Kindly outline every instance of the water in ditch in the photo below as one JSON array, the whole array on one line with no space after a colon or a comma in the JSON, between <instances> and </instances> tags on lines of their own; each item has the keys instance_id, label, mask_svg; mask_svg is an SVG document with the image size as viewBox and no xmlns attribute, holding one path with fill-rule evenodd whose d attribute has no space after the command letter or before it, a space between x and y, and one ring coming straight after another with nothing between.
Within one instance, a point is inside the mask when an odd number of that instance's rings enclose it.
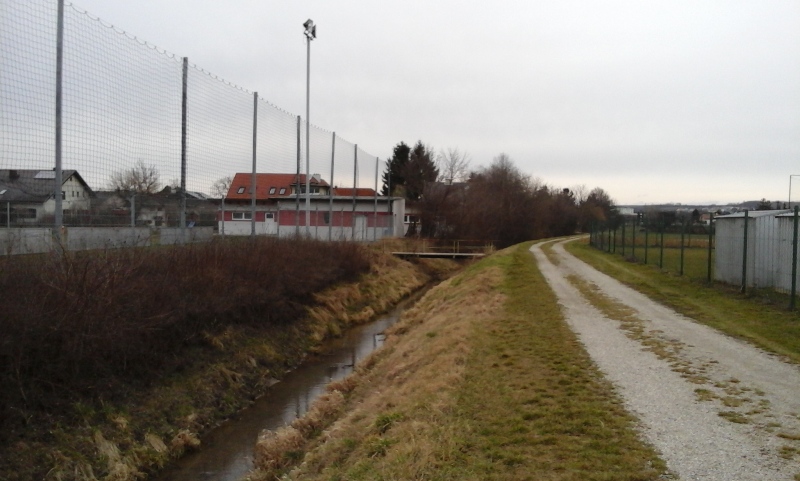
<instances>
[{"instance_id":1,"label":"water in ditch","mask_svg":"<svg viewBox=\"0 0 800 481\"><path fill-rule=\"evenodd\" d=\"M228 421L205 436L200 450L186 455L153 479L157 481L237 481L253 469L253 451L258 434L265 429L273 430L284 426L305 413L317 397L323 393L326 385L351 373L354 365L383 344L383 331L397 321L403 311L409 308L421 296L421 292L401 303L391 311L370 323L351 328L338 338L326 341L318 354L290 373L250 407L238 413L235 419Z\"/></svg>"}]
</instances>

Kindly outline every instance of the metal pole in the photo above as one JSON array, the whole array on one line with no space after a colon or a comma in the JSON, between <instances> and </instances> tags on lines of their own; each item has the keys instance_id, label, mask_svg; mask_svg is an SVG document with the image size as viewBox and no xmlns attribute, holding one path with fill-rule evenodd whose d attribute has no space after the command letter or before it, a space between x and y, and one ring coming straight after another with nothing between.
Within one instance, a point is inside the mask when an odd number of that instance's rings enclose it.
<instances>
[{"instance_id":1,"label":"metal pole","mask_svg":"<svg viewBox=\"0 0 800 481\"><path fill-rule=\"evenodd\" d=\"M135 221L136 217L135 208L135 194L132 194L130 198L130 202L131 206L130 211L130 225L132 228L135 227Z\"/></svg>"},{"instance_id":2,"label":"metal pole","mask_svg":"<svg viewBox=\"0 0 800 481\"><path fill-rule=\"evenodd\" d=\"M713 213L711 213L709 219L708 247L707 264L707 281L710 285L712 281L712 268L713 236L714 232L713 231Z\"/></svg>"},{"instance_id":3,"label":"metal pole","mask_svg":"<svg viewBox=\"0 0 800 481\"><path fill-rule=\"evenodd\" d=\"M649 228L647 224L645 224L645 235L644 256L644 264L647 265L648 263L648 256L649 232Z\"/></svg>"},{"instance_id":4,"label":"metal pole","mask_svg":"<svg viewBox=\"0 0 800 481\"><path fill-rule=\"evenodd\" d=\"M335 143L336 135L333 131L332 138L331 161L330 177L329 194L329 220L328 241L332 241L333 214L333 193L334 171L335 149Z\"/></svg>"},{"instance_id":5,"label":"metal pole","mask_svg":"<svg viewBox=\"0 0 800 481\"><path fill-rule=\"evenodd\" d=\"M800 208L800 206L794 206L793 227L793 252L792 257L793 261L792 266L792 282L790 302L790 309L794 310L796 306L797 282L798 252L798 219Z\"/></svg>"},{"instance_id":6,"label":"metal pole","mask_svg":"<svg viewBox=\"0 0 800 481\"><path fill-rule=\"evenodd\" d=\"M56 68L55 143L55 167L54 190L55 210L54 215L54 224L55 230L54 234L59 242L61 241L61 228L63 224L63 215L62 192L63 184L62 161L62 92L63 70L63 48L64 26L64 0L58 0L57 21Z\"/></svg>"},{"instance_id":7,"label":"metal pole","mask_svg":"<svg viewBox=\"0 0 800 481\"><path fill-rule=\"evenodd\" d=\"M626 223L628 223L624 220L623 219L621 237L622 237L621 242L621 253L622 257L625 257L626 239Z\"/></svg>"},{"instance_id":8,"label":"metal pole","mask_svg":"<svg viewBox=\"0 0 800 481\"><path fill-rule=\"evenodd\" d=\"M355 241L355 220L356 204L357 182L358 160L358 148L357 143L354 147L354 178L353 185L352 208L352 218L351 222L352 226L352 235L351 239Z\"/></svg>"},{"instance_id":9,"label":"metal pole","mask_svg":"<svg viewBox=\"0 0 800 481\"><path fill-rule=\"evenodd\" d=\"M636 243L636 233L638 221L638 216L637 218L634 222L632 230L632 234L631 255L634 260L636 257L635 251Z\"/></svg>"},{"instance_id":10,"label":"metal pole","mask_svg":"<svg viewBox=\"0 0 800 481\"><path fill-rule=\"evenodd\" d=\"M181 112L182 116L181 125L181 178L180 182L181 194L181 207L180 218L181 242L185 242L186 216L186 183L187 161L187 97L188 75L188 57L183 57L182 76L182 108Z\"/></svg>"},{"instance_id":11,"label":"metal pole","mask_svg":"<svg viewBox=\"0 0 800 481\"><path fill-rule=\"evenodd\" d=\"M749 215L749 211L745 210L744 221L744 230L742 264L742 279L741 292L746 294L747 276L747 263L748 231Z\"/></svg>"},{"instance_id":12,"label":"metal pole","mask_svg":"<svg viewBox=\"0 0 800 481\"><path fill-rule=\"evenodd\" d=\"M225 234L225 205L224 198L225 200L225 195L223 195L221 199L221 224L220 233L224 238Z\"/></svg>"},{"instance_id":13,"label":"metal pole","mask_svg":"<svg viewBox=\"0 0 800 481\"><path fill-rule=\"evenodd\" d=\"M253 129L252 152L252 163L251 186L251 238L255 239L256 231L255 224L256 218L255 211L256 213L257 185L257 114L258 96L257 92L254 92L253 101Z\"/></svg>"},{"instance_id":14,"label":"metal pole","mask_svg":"<svg viewBox=\"0 0 800 481\"><path fill-rule=\"evenodd\" d=\"M680 258L680 263L679 274L682 276L684 273L684 260L685 250L684 243L686 227L686 220L684 219L681 226L681 235Z\"/></svg>"},{"instance_id":15,"label":"metal pole","mask_svg":"<svg viewBox=\"0 0 800 481\"><path fill-rule=\"evenodd\" d=\"M309 115L310 105L310 47L311 37L307 35L307 79L306 112L306 158L305 173L306 177L305 182L306 187L305 200L305 215L306 235L310 237L310 154L309 150L310 134L310 119Z\"/></svg>"},{"instance_id":16,"label":"metal pole","mask_svg":"<svg viewBox=\"0 0 800 481\"><path fill-rule=\"evenodd\" d=\"M295 237L299 236L299 216L301 183L300 174L301 152L301 117L298 115L297 122L297 151L296 174L296 191L295 196L296 200L295 217Z\"/></svg>"},{"instance_id":17,"label":"metal pole","mask_svg":"<svg viewBox=\"0 0 800 481\"><path fill-rule=\"evenodd\" d=\"M665 227L663 218L662 217L660 224L660 247L659 268L663 270L664 243L664 233Z\"/></svg>"},{"instance_id":18,"label":"metal pole","mask_svg":"<svg viewBox=\"0 0 800 481\"><path fill-rule=\"evenodd\" d=\"M377 241L377 230L378 226L377 217L378 195L377 186L378 188L378 173L379 159L380 158L376 157L375 166L375 196L374 203L373 226L373 241Z\"/></svg>"},{"instance_id":19,"label":"metal pole","mask_svg":"<svg viewBox=\"0 0 800 481\"><path fill-rule=\"evenodd\" d=\"M7 204L7 229L10 229L11 223L11 214L10 201L8 201Z\"/></svg>"}]
</instances>

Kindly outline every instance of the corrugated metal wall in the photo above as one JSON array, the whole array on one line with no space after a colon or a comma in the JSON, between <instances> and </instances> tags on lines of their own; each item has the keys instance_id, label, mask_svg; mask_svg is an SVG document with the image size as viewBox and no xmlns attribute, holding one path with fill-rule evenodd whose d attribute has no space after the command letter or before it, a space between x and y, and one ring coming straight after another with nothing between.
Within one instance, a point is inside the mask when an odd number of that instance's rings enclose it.
<instances>
[{"instance_id":1,"label":"corrugated metal wall","mask_svg":"<svg viewBox=\"0 0 800 481\"><path fill-rule=\"evenodd\" d=\"M748 213L747 222L747 287L770 287L788 292L791 288L792 248L793 238L793 217L789 215L781 215L789 211L756 211ZM721 216L716 219L716 237L715 280L741 286L742 281L745 217L743 213Z\"/></svg>"}]
</instances>

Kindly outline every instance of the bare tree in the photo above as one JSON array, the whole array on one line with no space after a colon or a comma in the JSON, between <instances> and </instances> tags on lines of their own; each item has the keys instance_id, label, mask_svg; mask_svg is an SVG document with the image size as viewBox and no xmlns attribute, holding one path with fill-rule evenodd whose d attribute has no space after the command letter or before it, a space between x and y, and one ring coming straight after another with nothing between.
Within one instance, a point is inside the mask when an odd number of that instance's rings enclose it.
<instances>
[{"instance_id":1,"label":"bare tree","mask_svg":"<svg viewBox=\"0 0 800 481\"><path fill-rule=\"evenodd\" d=\"M220 206L221 210L220 234L224 236L225 234L225 199L232 183L234 177L228 176L215 180L211 187L211 191L213 195L218 196L221 200Z\"/></svg>"},{"instance_id":2,"label":"bare tree","mask_svg":"<svg viewBox=\"0 0 800 481\"><path fill-rule=\"evenodd\" d=\"M227 176L219 179L213 182L211 189L212 194L223 199L225 198L232 183L233 178L231 176Z\"/></svg>"},{"instance_id":3,"label":"bare tree","mask_svg":"<svg viewBox=\"0 0 800 481\"><path fill-rule=\"evenodd\" d=\"M142 160L138 160L134 166L128 169L114 172L111 176L110 181L110 186L113 190L138 194L151 194L155 193L160 189L159 172L153 165L146 165Z\"/></svg>"},{"instance_id":4,"label":"bare tree","mask_svg":"<svg viewBox=\"0 0 800 481\"><path fill-rule=\"evenodd\" d=\"M439 181L448 185L455 183L464 182L468 178L469 172L470 156L466 153L457 148L448 148L446 153L443 149L437 158L437 162L439 169Z\"/></svg>"}]
</instances>

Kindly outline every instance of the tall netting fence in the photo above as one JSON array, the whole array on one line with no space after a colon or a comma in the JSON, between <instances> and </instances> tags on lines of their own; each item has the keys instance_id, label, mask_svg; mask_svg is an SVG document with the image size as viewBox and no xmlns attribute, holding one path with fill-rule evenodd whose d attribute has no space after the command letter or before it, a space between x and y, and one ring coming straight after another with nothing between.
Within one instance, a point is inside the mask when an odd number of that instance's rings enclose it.
<instances>
[{"instance_id":1,"label":"tall netting fence","mask_svg":"<svg viewBox=\"0 0 800 481\"><path fill-rule=\"evenodd\" d=\"M293 201L295 211L290 221L287 213L279 226L293 221L298 234L303 226L306 234L324 238L366 239L379 237L374 231L355 231L366 223L354 211L365 211L370 194L377 201L375 180L376 158L328 130L310 124L307 132L306 120L276 107L258 94L232 84L177 55L171 54L66 2L63 9L62 74L57 73L58 0L2 0L0 10L0 227L58 227L59 211L65 226L219 227L224 220L225 198L235 174L272 173L295 174L293 196L275 206L288 212ZM267 213L240 214L236 219L264 222L260 232L270 233L269 222L279 218L264 206L258 207ZM304 197L305 170L323 183L310 190L316 197L312 207ZM61 170L56 160L56 125L61 125ZM56 118L56 82L61 88L61 117ZM381 227L374 212L365 225ZM58 186L56 172L61 172L62 184ZM348 205L342 199L349 197L356 199ZM293 232L287 227L279 235ZM246 210L245 202L235 208Z\"/></svg>"}]
</instances>

